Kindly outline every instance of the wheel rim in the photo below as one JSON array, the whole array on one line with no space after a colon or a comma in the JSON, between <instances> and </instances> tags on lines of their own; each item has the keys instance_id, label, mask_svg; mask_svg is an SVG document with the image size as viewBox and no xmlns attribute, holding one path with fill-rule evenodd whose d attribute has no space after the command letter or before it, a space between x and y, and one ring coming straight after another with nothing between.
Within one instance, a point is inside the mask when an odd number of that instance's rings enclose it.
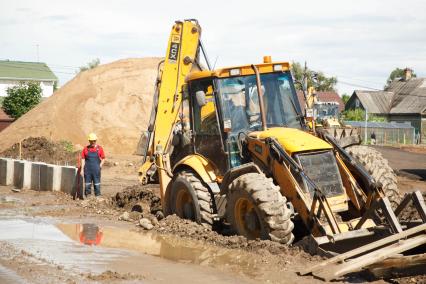
<instances>
[{"instance_id":1,"label":"wheel rim","mask_svg":"<svg viewBox=\"0 0 426 284\"><path fill-rule=\"evenodd\" d=\"M234 209L234 213L236 226L239 233L249 239L253 239L260 238L261 234L261 228L259 220L253 204L249 199L245 198L239 198L236 202Z\"/></svg>"},{"instance_id":2,"label":"wheel rim","mask_svg":"<svg viewBox=\"0 0 426 284\"><path fill-rule=\"evenodd\" d=\"M176 214L180 217L186 219L195 220L195 217L194 206L192 198L188 191L184 188L180 188L177 193L176 196L176 204L175 202Z\"/></svg>"}]
</instances>

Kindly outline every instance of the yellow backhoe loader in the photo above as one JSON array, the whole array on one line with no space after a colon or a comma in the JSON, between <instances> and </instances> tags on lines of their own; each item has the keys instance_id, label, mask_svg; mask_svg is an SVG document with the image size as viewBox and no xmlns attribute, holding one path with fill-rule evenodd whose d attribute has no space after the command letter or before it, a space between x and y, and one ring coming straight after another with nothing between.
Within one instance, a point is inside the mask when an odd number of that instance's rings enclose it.
<instances>
[{"instance_id":1,"label":"yellow backhoe loader","mask_svg":"<svg viewBox=\"0 0 426 284\"><path fill-rule=\"evenodd\" d=\"M164 214L175 214L207 226L218 224L229 225L234 232L250 239L269 239L286 244L292 243L295 238L309 237L316 251L333 256L327 262L302 273L311 273L325 280L331 280L347 273L359 270L393 255L403 253L426 243L426 206L419 192L407 195L394 211L380 184L339 145L331 135L311 131L307 126L295 93L289 62L272 62L270 57L264 57L263 63L212 70L205 55L208 70L190 71L196 68L201 70L200 55L205 53L200 40L201 29L196 20L177 21L173 26L164 62L160 67L151 122L145 137L145 162L139 172L141 182L159 181ZM422 219L414 222L404 222L397 217L411 201Z\"/></svg>"}]
</instances>

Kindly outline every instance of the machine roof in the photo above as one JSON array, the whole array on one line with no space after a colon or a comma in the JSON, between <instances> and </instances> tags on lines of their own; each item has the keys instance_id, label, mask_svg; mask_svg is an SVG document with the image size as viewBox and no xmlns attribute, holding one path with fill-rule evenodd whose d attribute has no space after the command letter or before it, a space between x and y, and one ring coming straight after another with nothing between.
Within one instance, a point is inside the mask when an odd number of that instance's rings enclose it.
<instances>
[{"instance_id":1,"label":"machine roof","mask_svg":"<svg viewBox=\"0 0 426 284\"><path fill-rule=\"evenodd\" d=\"M215 70L211 70L193 71L186 77L186 82L190 81L200 79L211 77L223 78L226 77L231 77L230 70L235 69L240 69L240 76L249 75L253 75L254 73L253 68L252 70L252 65L244 65L240 66L236 66L223 68ZM269 73L274 72L274 65L281 65L283 71L288 71L291 65L287 62L271 62L273 63L268 63L254 64L258 69L260 73Z\"/></svg>"}]
</instances>

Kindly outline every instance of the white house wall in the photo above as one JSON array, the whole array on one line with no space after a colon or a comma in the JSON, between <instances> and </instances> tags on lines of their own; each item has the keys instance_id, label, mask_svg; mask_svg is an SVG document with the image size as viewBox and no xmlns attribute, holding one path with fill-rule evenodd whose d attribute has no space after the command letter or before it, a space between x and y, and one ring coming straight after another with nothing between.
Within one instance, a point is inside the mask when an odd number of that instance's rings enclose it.
<instances>
[{"instance_id":1,"label":"white house wall","mask_svg":"<svg viewBox=\"0 0 426 284\"><path fill-rule=\"evenodd\" d=\"M0 96L7 96L7 94L6 90L10 87L11 87L15 86L19 84L19 81L8 80L0 79ZM42 96L44 97L48 97L52 95L53 93L53 88L54 82L52 81L40 81L40 85L42 90Z\"/></svg>"}]
</instances>

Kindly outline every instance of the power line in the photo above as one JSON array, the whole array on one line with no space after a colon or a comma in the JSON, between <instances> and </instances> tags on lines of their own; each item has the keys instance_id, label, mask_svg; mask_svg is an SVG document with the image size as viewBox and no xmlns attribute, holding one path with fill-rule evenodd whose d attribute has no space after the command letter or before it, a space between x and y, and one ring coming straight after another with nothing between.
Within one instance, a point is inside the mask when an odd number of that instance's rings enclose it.
<instances>
[{"instance_id":1,"label":"power line","mask_svg":"<svg viewBox=\"0 0 426 284\"><path fill-rule=\"evenodd\" d=\"M339 85L339 83L350 86L368 89L378 91L383 91L383 89L379 89L374 87L367 86L355 83L348 82L344 81L342 81L338 78L345 78L350 80L361 81L361 82L363 81L367 83L376 84L378 85L380 83L368 81L355 78L347 76L341 75L331 75L330 73L321 71L323 74L329 77L335 77L337 78L337 82Z\"/></svg>"},{"instance_id":2,"label":"power line","mask_svg":"<svg viewBox=\"0 0 426 284\"><path fill-rule=\"evenodd\" d=\"M339 80L338 79L338 83L345 84L343 85L348 85L350 86L363 88L377 91L382 91L384 90L375 88L362 85L350 83L351 82L347 82Z\"/></svg>"},{"instance_id":3,"label":"power line","mask_svg":"<svg viewBox=\"0 0 426 284\"><path fill-rule=\"evenodd\" d=\"M373 84L380 85L383 83L374 82L366 80L355 78L350 77L346 76L339 75L338 77L341 78L345 78L350 80L363 82Z\"/></svg>"}]
</instances>

